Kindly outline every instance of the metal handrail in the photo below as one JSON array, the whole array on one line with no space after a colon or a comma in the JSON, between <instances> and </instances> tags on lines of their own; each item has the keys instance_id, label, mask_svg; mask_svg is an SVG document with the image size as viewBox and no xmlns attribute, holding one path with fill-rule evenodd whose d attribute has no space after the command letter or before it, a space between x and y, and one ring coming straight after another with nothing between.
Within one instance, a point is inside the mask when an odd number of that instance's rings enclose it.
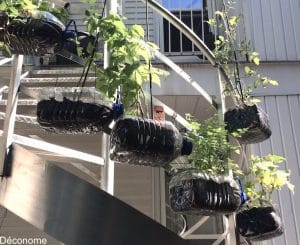
<instances>
[{"instance_id":1,"label":"metal handrail","mask_svg":"<svg viewBox=\"0 0 300 245\"><path fill-rule=\"evenodd\" d=\"M9 58L5 58L0 60L0 66L1 66L12 61L14 59L11 57Z\"/></svg>"},{"instance_id":2,"label":"metal handrail","mask_svg":"<svg viewBox=\"0 0 300 245\"><path fill-rule=\"evenodd\" d=\"M185 35L203 54L213 66L218 68L224 80L228 85L232 91L234 91L234 87L221 64L217 63L214 55L204 42L202 41L200 37L196 35L193 31L178 18L168 10L161 5L157 2L153 0L143 0L143 1L148 3L151 8L157 12L163 17L167 20Z\"/></svg>"}]
</instances>

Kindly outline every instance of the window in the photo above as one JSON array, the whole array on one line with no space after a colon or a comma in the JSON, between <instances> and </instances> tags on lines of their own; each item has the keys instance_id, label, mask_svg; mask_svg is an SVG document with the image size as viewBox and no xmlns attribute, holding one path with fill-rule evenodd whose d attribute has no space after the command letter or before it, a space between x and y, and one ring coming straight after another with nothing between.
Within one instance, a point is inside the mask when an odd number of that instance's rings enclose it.
<instances>
[{"instance_id":1,"label":"window","mask_svg":"<svg viewBox=\"0 0 300 245\"><path fill-rule=\"evenodd\" d=\"M162 0L162 4L165 8L169 9L172 13L180 19L196 33L206 44L209 48L214 49L214 35L209 31L209 26L206 22L208 19L207 0ZM168 53L177 54L175 53L186 54L199 54L199 50L193 45L191 41L176 28L166 20L164 18L163 23L164 52Z\"/></svg>"}]
</instances>

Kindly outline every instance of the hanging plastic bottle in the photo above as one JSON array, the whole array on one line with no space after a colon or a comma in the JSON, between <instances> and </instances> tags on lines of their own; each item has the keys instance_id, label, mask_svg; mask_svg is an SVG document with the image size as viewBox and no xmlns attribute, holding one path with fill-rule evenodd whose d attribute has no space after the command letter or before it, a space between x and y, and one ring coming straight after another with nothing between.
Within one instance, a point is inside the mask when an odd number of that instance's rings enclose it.
<instances>
[{"instance_id":1,"label":"hanging plastic bottle","mask_svg":"<svg viewBox=\"0 0 300 245\"><path fill-rule=\"evenodd\" d=\"M103 130L112 122L113 118L113 110L107 106L99 104L83 102L79 100L73 101L68 99L64 97L62 101L58 101L53 98L46 100L42 100L38 102L37 107L37 120L42 127L52 132L61 133L69 133L73 134L80 133L89 134L96 133Z\"/></svg>"},{"instance_id":2,"label":"hanging plastic bottle","mask_svg":"<svg viewBox=\"0 0 300 245\"><path fill-rule=\"evenodd\" d=\"M192 150L192 143L189 141L183 138L175 126L170 121L157 121L149 119L137 118L120 118L112 129L110 145L111 147L110 158L115 161L119 162L139 165L160 166L165 166L176 158L181 155L189 155Z\"/></svg>"}]
</instances>

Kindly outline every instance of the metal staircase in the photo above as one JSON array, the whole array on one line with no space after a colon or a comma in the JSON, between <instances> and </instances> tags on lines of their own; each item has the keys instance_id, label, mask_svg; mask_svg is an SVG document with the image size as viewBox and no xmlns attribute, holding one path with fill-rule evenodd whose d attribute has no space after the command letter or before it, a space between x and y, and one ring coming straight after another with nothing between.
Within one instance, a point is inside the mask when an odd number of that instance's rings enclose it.
<instances>
[{"instance_id":1,"label":"metal staircase","mask_svg":"<svg viewBox=\"0 0 300 245\"><path fill-rule=\"evenodd\" d=\"M40 93L49 87L60 97L62 90L64 95L73 95L75 90L81 90L76 86L82 69L64 68L42 70L33 70L26 74L21 80L18 94L15 129L12 137L13 147L13 157L11 162L4 162L12 167L8 176L2 179L0 187L0 203L9 210L46 233L67 244L142 244L167 244L188 244L188 241L181 238L153 220L109 194L99 188L95 187L96 183L88 180L86 175L102 170L101 182L106 181L102 186L109 185L108 181L109 176L103 176L105 172L105 159L99 155L86 153L87 149L81 144L81 151L61 146L65 145L72 146L72 142L64 142L63 136L51 135L43 130L36 121L36 105L39 98L44 96ZM94 78L90 73L87 84L82 95L82 99L93 96ZM2 91L1 108L1 115L5 118L5 108L8 103L8 88L4 87ZM74 175L74 165L64 166L66 162L72 162L75 158L81 165L81 173ZM99 145L99 134L97 139L89 136L89 140ZM90 170L90 172L83 171L84 168ZM61 142L56 142L58 136ZM56 144L48 143L53 140ZM94 166L101 166L101 170Z\"/></svg>"},{"instance_id":2,"label":"metal staircase","mask_svg":"<svg viewBox=\"0 0 300 245\"><path fill-rule=\"evenodd\" d=\"M235 245L234 227L232 218L223 217L224 232L220 234L200 235L195 233L210 217L203 217L182 234L183 239L148 217L114 197L114 174L113 170L114 164L109 159L109 136L103 133L96 136L89 135L76 136L83 144L74 144L72 137L68 138L58 135L52 135L42 129L36 121L36 107L38 100L50 95L73 97L75 92L81 91L81 100L96 98L107 104L112 103L99 93L94 93L95 78L91 72L84 88L78 87L78 82L81 75L82 68L60 67L33 70L21 75L22 56L14 56L12 66L13 70L10 85L0 88L0 119L4 119L2 127L2 159L0 159L0 172L2 168L1 163L12 164L11 175L1 179L0 188L0 204L30 223L57 239L67 244L77 245L88 244L152 244L195 244L199 239L212 240L214 244L219 244L224 241L231 245ZM160 59L202 95L207 106L215 110L218 103L220 116L224 107L222 96L216 102L194 81L182 70L166 57L156 51L156 58ZM185 33L208 58L212 65L216 65L212 55L193 34ZM154 103L163 105L166 113L182 124L186 124L185 120L172 109L155 98ZM5 159L7 148L12 142L14 146L14 153L12 163ZM149 1L150 6L167 18L172 18L154 1ZM218 71L220 80L227 80L222 67L218 67ZM98 144L101 152L91 150L89 144ZM176 21L172 23L185 30L180 22ZM65 164L75 159L78 165ZM95 177L96 172L101 173L101 177ZM63 164L63 168L54 162ZM101 189L94 186L100 184Z\"/></svg>"}]
</instances>

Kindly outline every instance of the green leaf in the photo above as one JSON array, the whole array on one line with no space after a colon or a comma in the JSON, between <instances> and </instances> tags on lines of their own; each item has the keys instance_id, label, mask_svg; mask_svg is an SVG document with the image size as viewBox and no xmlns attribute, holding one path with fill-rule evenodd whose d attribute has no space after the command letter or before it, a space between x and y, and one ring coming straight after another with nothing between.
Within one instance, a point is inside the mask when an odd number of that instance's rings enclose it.
<instances>
[{"instance_id":1,"label":"green leaf","mask_svg":"<svg viewBox=\"0 0 300 245\"><path fill-rule=\"evenodd\" d=\"M258 66L260 63L260 59L258 57L254 57L253 60L252 60L254 64Z\"/></svg>"},{"instance_id":2,"label":"green leaf","mask_svg":"<svg viewBox=\"0 0 300 245\"><path fill-rule=\"evenodd\" d=\"M239 155L240 153L240 149L236 149L234 152Z\"/></svg>"},{"instance_id":3,"label":"green leaf","mask_svg":"<svg viewBox=\"0 0 300 245\"><path fill-rule=\"evenodd\" d=\"M83 48L78 46L77 46L76 50L77 48L77 52L78 56L82 56L82 52Z\"/></svg>"},{"instance_id":4,"label":"green leaf","mask_svg":"<svg viewBox=\"0 0 300 245\"><path fill-rule=\"evenodd\" d=\"M287 186L294 194L294 188L295 186L289 182L287 182Z\"/></svg>"},{"instance_id":5,"label":"green leaf","mask_svg":"<svg viewBox=\"0 0 300 245\"><path fill-rule=\"evenodd\" d=\"M93 26L91 22L90 21L87 25L87 31L90 33L92 33L94 29L93 30Z\"/></svg>"},{"instance_id":6,"label":"green leaf","mask_svg":"<svg viewBox=\"0 0 300 245\"><path fill-rule=\"evenodd\" d=\"M143 38L145 34L144 32L144 28L143 30L142 26L138 25L132 25L131 29L133 33L134 33L139 37Z\"/></svg>"},{"instance_id":7,"label":"green leaf","mask_svg":"<svg viewBox=\"0 0 300 245\"><path fill-rule=\"evenodd\" d=\"M229 25L234 26L236 26L238 22L238 18L239 20L238 16L231 16L228 22L229 22Z\"/></svg>"},{"instance_id":8,"label":"green leaf","mask_svg":"<svg viewBox=\"0 0 300 245\"><path fill-rule=\"evenodd\" d=\"M218 16L224 17L224 13L220 11L215 11L215 15L220 15Z\"/></svg>"},{"instance_id":9,"label":"green leaf","mask_svg":"<svg viewBox=\"0 0 300 245\"><path fill-rule=\"evenodd\" d=\"M224 36L219 35L218 38L221 42L224 42L225 39Z\"/></svg>"},{"instance_id":10,"label":"green leaf","mask_svg":"<svg viewBox=\"0 0 300 245\"><path fill-rule=\"evenodd\" d=\"M276 80L268 79L269 83L274 86L278 86L279 84Z\"/></svg>"},{"instance_id":11,"label":"green leaf","mask_svg":"<svg viewBox=\"0 0 300 245\"><path fill-rule=\"evenodd\" d=\"M221 43L221 41L219 40L215 40L214 44L217 46L219 46Z\"/></svg>"},{"instance_id":12,"label":"green leaf","mask_svg":"<svg viewBox=\"0 0 300 245\"><path fill-rule=\"evenodd\" d=\"M267 155L266 158L268 159L269 157L270 161L277 163L280 163L284 161L286 159L284 157L277 155Z\"/></svg>"},{"instance_id":13,"label":"green leaf","mask_svg":"<svg viewBox=\"0 0 300 245\"><path fill-rule=\"evenodd\" d=\"M262 86L265 88L266 87L268 83L268 79L266 77L262 77L261 80Z\"/></svg>"},{"instance_id":14,"label":"green leaf","mask_svg":"<svg viewBox=\"0 0 300 245\"><path fill-rule=\"evenodd\" d=\"M261 102L261 100L257 98L253 98L249 99L250 103L253 104L257 104Z\"/></svg>"},{"instance_id":15,"label":"green leaf","mask_svg":"<svg viewBox=\"0 0 300 245\"><path fill-rule=\"evenodd\" d=\"M210 20L206 21L210 26L216 26L217 24L216 19L208 19Z\"/></svg>"},{"instance_id":16,"label":"green leaf","mask_svg":"<svg viewBox=\"0 0 300 245\"><path fill-rule=\"evenodd\" d=\"M254 84L254 88L258 88L259 86L260 81L259 80L255 80Z\"/></svg>"},{"instance_id":17,"label":"green leaf","mask_svg":"<svg viewBox=\"0 0 300 245\"><path fill-rule=\"evenodd\" d=\"M251 74L249 73L253 70L248 66L246 66L245 65L244 70L246 74Z\"/></svg>"},{"instance_id":18,"label":"green leaf","mask_svg":"<svg viewBox=\"0 0 300 245\"><path fill-rule=\"evenodd\" d=\"M0 4L0 11L2 11L6 10L7 6L5 1L2 1Z\"/></svg>"},{"instance_id":19,"label":"green leaf","mask_svg":"<svg viewBox=\"0 0 300 245\"><path fill-rule=\"evenodd\" d=\"M160 78L157 74L153 73L152 76L152 82L157 85L160 86L161 86L160 82Z\"/></svg>"},{"instance_id":20,"label":"green leaf","mask_svg":"<svg viewBox=\"0 0 300 245\"><path fill-rule=\"evenodd\" d=\"M90 54L92 54L94 49L94 46L90 41L87 46L87 52Z\"/></svg>"},{"instance_id":21,"label":"green leaf","mask_svg":"<svg viewBox=\"0 0 300 245\"><path fill-rule=\"evenodd\" d=\"M135 79L137 84L141 86L143 82L143 80L141 74L137 71L136 70L133 74L133 76Z\"/></svg>"},{"instance_id":22,"label":"green leaf","mask_svg":"<svg viewBox=\"0 0 300 245\"><path fill-rule=\"evenodd\" d=\"M97 51L94 55L95 60L99 60L103 58L103 54L98 52Z\"/></svg>"}]
</instances>

